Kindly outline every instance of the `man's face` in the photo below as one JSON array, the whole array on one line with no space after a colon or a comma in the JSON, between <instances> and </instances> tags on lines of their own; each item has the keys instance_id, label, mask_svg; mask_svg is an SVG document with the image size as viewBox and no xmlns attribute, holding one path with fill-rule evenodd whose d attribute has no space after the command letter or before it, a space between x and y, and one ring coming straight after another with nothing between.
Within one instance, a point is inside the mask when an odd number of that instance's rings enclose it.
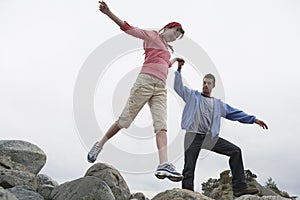
<instances>
[{"instance_id":1,"label":"man's face","mask_svg":"<svg viewBox=\"0 0 300 200\"><path fill-rule=\"evenodd\" d=\"M215 85L214 84L213 79L208 78L204 78L203 81L203 88L202 93L208 96L210 96L211 92Z\"/></svg>"}]
</instances>

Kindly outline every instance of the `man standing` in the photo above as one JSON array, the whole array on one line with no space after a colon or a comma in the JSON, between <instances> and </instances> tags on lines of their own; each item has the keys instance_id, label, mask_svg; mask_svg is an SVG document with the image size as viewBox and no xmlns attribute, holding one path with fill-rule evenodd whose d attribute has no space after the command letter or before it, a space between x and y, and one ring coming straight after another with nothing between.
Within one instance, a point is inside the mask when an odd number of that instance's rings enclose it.
<instances>
[{"instance_id":1,"label":"man standing","mask_svg":"<svg viewBox=\"0 0 300 200\"><path fill-rule=\"evenodd\" d=\"M211 93L215 85L215 77L211 74L204 75L202 91L200 94L197 90L192 90L182 84L181 67L185 62L178 62L178 69L175 73L175 77L174 88L178 95L185 101L185 105L182 116L181 127L186 130L184 145L185 150L182 188L185 189L194 190L194 173L197 160L199 153L202 148L224 155L229 156L229 163L232 175L232 184L233 194L237 197L246 194L255 194L259 192L256 188L251 188L247 185L244 172L241 149L230 142L218 136L220 129L220 125L221 117L231 120L249 124L256 123L264 129L268 129L266 123L258 119L254 115L249 115L242 111L232 107L218 99L211 97Z\"/></svg>"}]
</instances>

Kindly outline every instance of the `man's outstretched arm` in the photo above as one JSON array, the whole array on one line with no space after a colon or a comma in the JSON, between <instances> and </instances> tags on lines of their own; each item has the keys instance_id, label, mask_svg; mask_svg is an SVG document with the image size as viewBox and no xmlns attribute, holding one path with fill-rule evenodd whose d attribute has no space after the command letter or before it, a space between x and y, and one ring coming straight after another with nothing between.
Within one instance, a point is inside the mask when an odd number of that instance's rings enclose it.
<instances>
[{"instance_id":1,"label":"man's outstretched arm","mask_svg":"<svg viewBox=\"0 0 300 200\"><path fill-rule=\"evenodd\" d=\"M227 119L234 121L238 121L242 123L245 123L250 124L255 123L262 127L264 129L268 129L268 128L267 124L263 121L259 119L257 119L254 115L250 115L246 113L241 110L234 108L227 104L225 104L226 116Z\"/></svg>"},{"instance_id":2,"label":"man's outstretched arm","mask_svg":"<svg viewBox=\"0 0 300 200\"><path fill-rule=\"evenodd\" d=\"M184 60L180 60L182 61L178 61L178 68L176 72L175 72L174 89L179 96L182 97L182 98L185 102L190 95L191 95L193 90L192 90L187 87L183 85L181 74L181 68L184 63Z\"/></svg>"}]
</instances>

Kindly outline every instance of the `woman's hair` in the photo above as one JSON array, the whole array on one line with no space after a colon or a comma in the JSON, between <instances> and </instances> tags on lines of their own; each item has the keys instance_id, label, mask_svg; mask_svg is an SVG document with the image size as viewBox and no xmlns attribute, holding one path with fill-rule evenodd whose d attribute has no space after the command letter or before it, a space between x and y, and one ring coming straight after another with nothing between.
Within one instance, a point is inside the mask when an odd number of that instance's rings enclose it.
<instances>
[{"instance_id":1,"label":"woman's hair","mask_svg":"<svg viewBox=\"0 0 300 200\"><path fill-rule=\"evenodd\" d=\"M161 29L160 28L159 32L165 31L163 30L176 27L177 29L175 30L181 33L181 35L179 37L180 40L183 36L185 32L183 29L181 24L177 22L170 22ZM171 49L171 50L173 54L174 50L172 46L168 44L167 44L170 49Z\"/></svg>"},{"instance_id":2,"label":"woman's hair","mask_svg":"<svg viewBox=\"0 0 300 200\"><path fill-rule=\"evenodd\" d=\"M179 38L180 39L183 37L185 32L181 26L179 27L177 27L177 32L178 30L181 34Z\"/></svg>"},{"instance_id":3,"label":"woman's hair","mask_svg":"<svg viewBox=\"0 0 300 200\"><path fill-rule=\"evenodd\" d=\"M183 29L181 24L177 22L170 22L161 29L158 31L160 32L166 29L167 28L172 28L176 27L177 28L177 32L178 30L181 34L179 38L180 39L182 38L185 32Z\"/></svg>"}]
</instances>

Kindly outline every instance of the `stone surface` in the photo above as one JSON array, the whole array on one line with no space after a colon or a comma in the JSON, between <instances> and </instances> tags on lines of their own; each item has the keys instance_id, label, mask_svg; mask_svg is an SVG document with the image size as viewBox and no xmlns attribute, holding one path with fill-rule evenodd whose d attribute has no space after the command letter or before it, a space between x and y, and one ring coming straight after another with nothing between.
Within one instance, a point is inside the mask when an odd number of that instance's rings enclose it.
<instances>
[{"instance_id":1,"label":"stone surface","mask_svg":"<svg viewBox=\"0 0 300 200\"><path fill-rule=\"evenodd\" d=\"M28 142L19 140L1 140L0 143L0 155L5 155L11 157L12 161L16 162L23 165L27 167L28 171L29 171L34 174L38 174L38 173L46 163L46 154L37 146Z\"/></svg>"},{"instance_id":2,"label":"stone surface","mask_svg":"<svg viewBox=\"0 0 300 200\"><path fill-rule=\"evenodd\" d=\"M43 174L38 174L37 177L37 182L39 186L44 185L51 185L55 187L59 185L57 181L53 180L52 178L47 175Z\"/></svg>"},{"instance_id":3,"label":"stone surface","mask_svg":"<svg viewBox=\"0 0 300 200\"><path fill-rule=\"evenodd\" d=\"M18 200L15 195L1 187L0 188L0 200Z\"/></svg>"},{"instance_id":4,"label":"stone surface","mask_svg":"<svg viewBox=\"0 0 300 200\"><path fill-rule=\"evenodd\" d=\"M123 178L118 170L113 167L108 165L104 163L99 163L95 164L87 170L85 176L93 176L98 178L104 181L110 188L114 195L117 200L128 200L130 196L131 195L128 187L127 184Z\"/></svg>"},{"instance_id":5,"label":"stone surface","mask_svg":"<svg viewBox=\"0 0 300 200\"><path fill-rule=\"evenodd\" d=\"M167 200L171 199L181 200L214 200L212 199L207 197L197 192L190 191L190 190L174 188L175 189L165 191L158 194L151 199L154 200Z\"/></svg>"},{"instance_id":6,"label":"stone surface","mask_svg":"<svg viewBox=\"0 0 300 200\"><path fill-rule=\"evenodd\" d=\"M55 187L51 185L41 185L40 187L39 185L38 192L45 200L51 200L50 197L50 196L52 192Z\"/></svg>"},{"instance_id":7,"label":"stone surface","mask_svg":"<svg viewBox=\"0 0 300 200\"><path fill-rule=\"evenodd\" d=\"M50 177L44 174L38 174L37 177L38 190L37 188L38 193L42 195L45 200L50 200L50 196L54 188L58 186L59 185L57 181L54 180Z\"/></svg>"},{"instance_id":8,"label":"stone surface","mask_svg":"<svg viewBox=\"0 0 300 200\"><path fill-rule=\"evenodd\" d=\"M140 192L135 193L131 194L131 195L129 199L130 200L149 200L149 198L148 198L142 193Z\"/></svg>"},{"instance_id":9,"label":"stone surface","mask_svg":"<svg viewBox=\"0 0 300 200\"><path fill-rule=\"evenodd\" d=\"M261 197L253 195L244 195L240 197L235 199L236 200L290 200L288 199L283 197L277 196L265 196Z\"/></svg>"},{"instance_id":10,"label":"stone surface","mask_svg":"<svg viewBox=\"0 0 300 200\"><path fill-rule=\"evenodd\" d=\"M0 170L0 186L6 189L7 188L11 188L19 185L28 186L36 190L37 188L37 183L36 176L33 174L27 171L22 172L24 171L10 170Z\"/></svg>"},{"instance_id":11,"label":"stone surface","mask_svg":"<svg viewBox=\"0 0 300 200\"><path fill-rule=\"evenodd\" d=\"M54 188L50 196L50 200L80 200L78 199L87 200L115 200L115 198L112 192L107 184L98 178L96 177L87 176L87 177L80 178L72 181L71 182L67 182Z\"/></svg>"},{"instance_id":12,"label":"stone surface","mask_svg":"<svg viewBox=\"0 0 300 200\"><path fill-rule=\"evenodd\" d=\"M80 200L150 200L144 194L139 192L131 195L128 186L118 170L111 166L103 163L96 163L88 169L84 177L60 185L54 180L47 175L38 173L44 165L46 161L46 155L38 146L24 141L14 140L0 140L0 200ZM238 198L233 197L231 185L231 177L230 170L226 170L220 174L220 179L210 179L205 183L202 184L202 188L206 196L197 192L177 188L161 192L152 198L152 200L211 200L211 198L215 200L287 200L266 187L262 186L255 179L258 177L249 170L245 170L246 179L249 186L259 189L259 194L255 195L245 195ZM291 199L296 199L296 197L291 197ZM284 192L283 195L289 195Z\"/></svg>"},{"instance_id":13,"label":"stone surface","mask_svg":"<svg viewBox=\"0 0 300 200\"><path fill-rule=\"evenodd\" d=\"M18 200L44 200L44 199L41 195L31 188L27 186L18 186L14 187L7 190L16 196Z\"/></svg>"}]
</instances>

